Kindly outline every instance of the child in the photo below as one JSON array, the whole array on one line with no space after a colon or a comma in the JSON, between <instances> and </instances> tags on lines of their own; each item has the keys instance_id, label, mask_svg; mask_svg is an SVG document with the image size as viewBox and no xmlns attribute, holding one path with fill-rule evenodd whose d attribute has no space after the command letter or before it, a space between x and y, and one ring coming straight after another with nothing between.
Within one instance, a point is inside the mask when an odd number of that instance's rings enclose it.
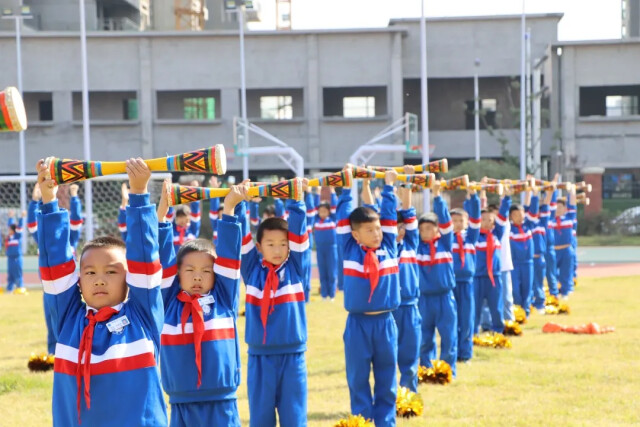
<instances>
[{"instance_id":1,"label":"child","mask_svg":"<svg viewBox=\"0 0 640 427\"><path fill-rule=\"evenodd\" d=\"M436 349L435 331L437 327L441 340L441 348L440 359L446 361L451 367L454 378L456 374L457 348L457 309L453 291L455 284L453 257L451 252L453 240L453 228L451 218L445 201L440 195L439 182L433 188L434 202L433 207L435 214L425 214L419 220L418 224L421 240L418 246L417 257L420 268L420 293L419 308L422 319L422 338L420 354L420 361L423 366L432 367L431 359L435 359Z\"/></svg>"},{"instance_id":2,"label":"child","mask_svg":"<svg viewBox=\"0 0 640 427\"><path fill-rule=\"evenodd\" d=\"M306 211L302 202L288 200L289 221L279 218L270 218L263 221L257 230L257 242L254 246L246 215L240 218L243 230L243 241L241 271L246 287L246 322L245 339L249 347L247 383L251 426L276 426L276 409L281 426L305 426L307 422L307 373L305 357L307 334L307 324L303 284L307 259L308 237L306 227Z\"/></svg>"},{"instance_id":3,"label":"child","mask_svg":"<svg viewBox=\"0 0 640 427\"><path fill-rule=\"evenodd\" d=\"M574 250L572 245L573 235L573 229L575 217L575 208L576 198L575 187L569 184L568 193L568 198L557 199L557 210L555 220L549 225L554 231L556 258L557 278L561 286L560 293L562 299L567 299L573 288L574 262Z\"/></svg>"},{"instance_id":4,"label":"child","mask_svg":"<svg viewBox=\"0 0 640 427\"><path fill-rule=\"evenodd\" d=\"M24 287L23 280L23 258L21 248L23 229L26 216L26 212L22 212L22 215L16 224L13 215L13 211L10 211L9 218L8 235L5 244L5 248L7 259L7 271L8 275L6 291L10 292L16 288L20 289Z\"/></svg>"},{"instance_id":5,"label":"child","mask_svg":"<svg viewBox=\"0 0 640 427\"><path fill-rule=\"evenodd\" d=\"M335 215L332 216L329 203L321 202L317 209L317 216L313 225L316 244L317 262L320 279L320 293L322 298L334 300L336 291L337 279L337 241Z\"/></svg>"},{"instance_id":6,"label":"child","mask_svg":"<svg viewBox=\"0 0 640 427\"><path fill-rule=\"evenodd\" d=\"M522 307L528 317L530 313L530 308L532 299L533 277L533 262L534 248L532 232L538 219L538 198L531 199L531 191L527 191L525 197L525 205L529 205L529 209L526 215L523 206L516 204L512 205L509 210L509 216L511 229L510 236L511 251L514 264L514 269L512 273L513 293L514 303ZM537 192L535 185L532 188Z\"/></svg>"},{"instance_id":7,"label":"child","mask_svg":"<svg viewBox=\"0 0 640 427\"><path fill-rule=\"evenodd\" d=\"M501 259L500 255L501 241L504 231L504 226L508 223L507 217L511 203L510 192L510 187L507 187L497 215L484 208L481 213L481 224L480 233L476 247L476 270L474 281L475 307L482 307L483 302L486 298L491 318L491 330L500 333L504 333L504 316L503 287L501 271ZM474 326L474 334L478 333L480 325L481 310L476 310Z\"/></svg>"},{"instance_id":8,"label":"child","mask_svg":"<svg viewBox=\"0 0 640 427\"><path fill-rule=\"evenodd\" d=\"M173 239L174 249L177 253L182 245L187 242L193 240L197 237L192 226L191 217L191 210L189 206L185 205L181 205L176 207L174 211L175 218L173 221Z\"/></svg>"},{"instance_id":9,"label":"child","mask_svg":"<svg viewBox=\"0 0 640 427\"><path fill-rule=\"evenodd\" d=\"M351 208L351 192L344 188L339 200L337 212L338 224L338 244L343 247L344 289L344 305L348 313L344 337L347 380L350 394L351 413L371 419L379 426L395 425L397 384L396 376L398 331L392 312L398 308L400 301L396 239L397 226L396 202L393 187L398 172L391 170L386 172L381 214L368 207ZM369 380L372 365L375 379L373 398ZM349 164L344 173L352 174Z\"/></svg>"},{"instance_id":10,"label":"child","mask_svg":"<svg viewBox=\"0 0 640 427\"><path fill-rule=\"evenodd\" d=\"M533 288L533 306L541 313L545 313L545 303L544 280L546 273L546 263L545 259L546 247L546 235L549 217L549 204L551 200L552 192L546 192L544 198L543 202L540 207L540 214L533 230L534 258L533 267L534 271ZM535 201L538 197L534 189L534 194L531 199Z\"/></svg>"},{"instance_id":11,"label":"child","mask_svg":"<svg viewBox=\"0 0 640 427\"><path fill-rule=\"evenodd\" d=\"M157 217L154 206L150 204L147 184L152 172L140 158L127 160L126 167L130 182L130 204L127 209L128 243L112 237L102 237L86 243L80 258L79 280L69 242L69 227L68 212L59 209L55 194L55 185L42 159L37 164L38 178L43 202L38 221L38 232L40 272L58 338L55 355L53 395L53 424L68 426L84 424L90 426L108 423L112 425L167 425L167 417L157 364L163 318L162 302L160 290L161 266L158 257Z\"/></svg>"},{"instance_id":12,"label":"child","mask_svg":"<svg viewBox=\"0 0 640 427\"><path fill-rule=\"evenodd\" d=\"M454 290L457 311L458 331L458 353L457 360L464 362L470 360L473 354L473 328L475 316L475 303L473 279L476 268L476 251L475 246L478 239L480 227L480 200L474 190L467 190L467 198L464 202L464 209L452 209L451 214L454 230L454 236L452 249L454 264L454 271L456 282Z\"/></svg>"},{"instance_id":13,"label":"child","mask_svg":"<svg viewBox=\"0 0 640 427\"><path fill-rule=\"evenodd\" d=\"M236 324L240 276L241 228L234 210L240 215L245 215L242 200L247 197L248 184L232 186L230 193L225 198L223 216L218 220L219 242L215 250L210 241L203 239L192 240L183 245L176 256L172 243L171 224L162 222L159 227L161 257L163 266L163 295L165 318L161 339L162 383L171 405L171 426L190 426L203 425L240 426L235 392L240 382L240 360ZM166 183L158 209L158 218L164 218L167 211L166 194L169 183ZM176 263L178 274L175 280Z\"/></svg>"},{"instance_id":14,"label":"child","mask_svg":"<svg viewBox=\"0 0 640 427\"><path fill-rule=\"evenodd\" d=\"M550 294L557 297L558 296L557 273L557 268L555 246L555 233L552 226L555 222L557 202L557 190L554 190L549 192L551 193L551 200L549 206L549 218L547 222L545 231L546 243L545 261L547 266L546 271L547 286ZM554 181L557 182L557 175Z\"/></svg>"},{"instance_id":15,"label":"child","mask_svg":"<svg viewBox=\"0 0 640 427\"><path fill-rule=\"evenodd\" d=\"M419 285L419 274L416 253L419 239L416 213L411 201L411 187L399 187L398 194L402 204L401 208L398 212L398 232L396 240L399 269L399 279L401 299L400 305L393 313L398 330L398 351L397 355L400 378L399 384L417 393L417 391L421 333L421 319L418 307L418 302L420 294ZM405 166L404 173L414 174L414 166Z\"/></svg>"}]
</instances>

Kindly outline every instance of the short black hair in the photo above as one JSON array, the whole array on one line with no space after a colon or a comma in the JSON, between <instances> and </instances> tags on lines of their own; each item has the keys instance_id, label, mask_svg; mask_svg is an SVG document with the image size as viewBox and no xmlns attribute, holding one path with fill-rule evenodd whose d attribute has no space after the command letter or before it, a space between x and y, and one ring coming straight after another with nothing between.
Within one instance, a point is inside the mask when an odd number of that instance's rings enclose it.
<instances>
[{"instance_id":1,"label":"short black hair","mask_svg":"<svg viewBox=\"0 0 640 427\"><path fill-rule=\"evenodd\" d=\"M186 216L190 216L191 212L190 206L186 205L181 205L177 207L176 206L175 214L176 218L179 217Z\"/></svg>"},{"instance_id":2,"label":"short black hair","mask_svg":"<svg viewBox=\"0 0 640 427\"><path fill-rule=\"evenodd\" d=\"M397 210L397 222L399 226L404 220L403 216L400 210Z\"/></svg>"},{"instance_id":3,"label":"short black hair","mask_svg":"<svg viewBox=\"0 0 640 427\"><path fill-rule=\"evenodd\" d=\"M523 205L517 204L512 204L509 209L509 214L510 214L515 211L519 211L524 210L522 206Z\"/></svg>"},{"instance_id":4,"label":"short black hair","mask_svg":"<svg viewBox=\"0 0 640 427\"><path fill-rule=\"evenodd\" d=\"M566 206L567 202L566 203L566 198L562 197L561 197L557 199L557 204L563 204L561 205Z\"/></svg>"},{"instance_id":5,"label":"short black hair","mask_svg":"<svg viewBox=\"0 0 640 427\"><path fill-rule=\"evenodd\" d=\"M451 215L459 215L468 218L468 213L463 209L459 208L458 208L451 209L450 214Z\"/></svg>"},{"instance_id":6,"label":"short black hair","mask_svg":"<svg viewBox=\"0 0 640 427\"><path fill-rule=\"evenodd\" d=\"M491 211L488 207L486 208L481 209L481 216L482 214L493 213L492 209Z\"/></svg>"},{"instance_id":7,"label":"short black hair","mask_svg":"<svg viewBox=\"0 0 640 427\"><path fill-rule=\"evenodd\" d=\"M215 249L215 247L212 242L206 239L198 238L199 239L192 240L185 243L181 246L177 254L177 263L178 267L180 267L185 256L190 253L197 252L201 252L206 253L212 256L215 260L217 256Z\"/></svg>"},{"instance_id":8,"label":"short black hair","mask_svg":"<svg viewBox=\"0 0 640 427\"><path fill-rule=\"evenodd\" d=\"M329 212L330 214L331 212L331 207L329 203L327 202L323 202L319 204L317 208L319 210L321 208L327 209Z\"/></svg>"},{"instance_id":9,"label":"short black hair","mask_svg":"<svg viewBox=\"0 0 640 427\"><path fill-rule=\"evenodd\" d=\"M257 233L257 242L261 243L265 231L270 231L277 230L285 232L288 236L288 222L281 218L271 217L273 218L268 218L261 222L258 228Z\"/></svg>"},{"instance_id":10,"label":"short black hair","mask_svg":"<svg viewBox=\"0 0 640 427\"><path fill-rule=\"evenodd\" d=\"M486 209L487 210L490 212L494 212L499 211L499 207L495 204L489 204Z\"/></svg>"},{"instance_id":11,"label":"short black hair","mask_svg":"<svg viewBox=\"0 0 640 427\"><path fill-rule=\"evenodd\" d=\"M17 225L15 224L10 224L9 226L10 230L11 230L15 233L17 229Z\"/></svg>"},{"instance_id":12,"label":"short black hair","mask_svg":"<svg viewBox=\"0 0 640 427\"><path fill-rule=\"evenodd\" d=\"M359 207L354 209L349 216L349 219L352 230L357 230L362 224L375 222L380 220L379 214L373 209L369 207Z\"/></svg>"},{"instance_id":13,"label":"short black hair","mask_svg":"<svg viewBox=\"0 0 640 427\"><path fill-rule=\"evenodd\" d=\"M273 205L270 205L266 206L263 212L263 215L274 216L275 216L275 206Z\"/></svg>"},{"instance_id":14,"label":"short black hair","mask_svg":"<svg viewBox=\"0 0 640 427\"><path fill-rule=\"evenodd\" d=\"M89 241L83 246L82 253L80 260L82 260L82 256L88 251L92 249L105 249L116 248L121 250L126 253L126 246L125 242L121 239L116 237L110 236L102 236Z\"/></svg>"},{"instance_id":15,"label":"short black hair","mask_svg":"<svg viewBox=\"0 0 640 427\"><path fill-rule=\"evenodd\" d=\"M419 218L418 225L419 226L423 224L428 223L438 226L438 219L436 215L432 213L425 213Z\"/></svg>"}]
</instances>

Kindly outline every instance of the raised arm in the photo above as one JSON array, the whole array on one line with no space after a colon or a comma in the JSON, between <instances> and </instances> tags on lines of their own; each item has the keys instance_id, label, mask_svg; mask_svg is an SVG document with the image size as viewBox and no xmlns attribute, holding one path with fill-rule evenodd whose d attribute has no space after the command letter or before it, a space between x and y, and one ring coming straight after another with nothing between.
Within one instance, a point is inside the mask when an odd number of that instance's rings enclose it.
<instances>
[{"instance_id":1,"label":"raised arm","mask_svg":"<svg viewBox=\"0 0 640 427\"><path fill-rule=\"evenodd\" d=\"M160 336L164 320L164 309L161 292L161 285L163 272L159 256L159 249L158 220L155 205L151 204L147 186L151 173L150 169L141 158L127 160L126 167L130 182L129 206L127 208L127 226L126 255L128 268L127 279L129 286L129 302L146 324L152 334L156 346L160 347Z\"/></svg>"},{"instance_id":2,"label":"raised arm","mask_svg":"<svg viewBox=\"0 0 640 427\"><path fill-rule=\"evenodd\" d=\"M69 243L69 217L68 212L59 208L56 196L57 187L54 181L50 178L48 168L41 159L37 164L38 180L42 193L42 203L41 210L38 215L39 268L47 305L50 309L54 329L58 334L63 326L65 319L83 309L81 295L77 287L78 277L71 247Z\"/></svg>"},{"instance_id":3,"label":"raised arm","mask_svg":"<svg viewBox=\"0 0 640 427\"><path fill-rule=\"evenodd\" d=\"M82 205L80 200L77 194L78 192L78 187L76 184L72 184L69 189L71 197L70 200L70 242L75 251L77 247L82 227L83 222L82 213Z\"/></svg>"},{"instance_id":4,"label":"raised arm","mask_svg":"<svg viewBox=\"0 0 640 427\"><path fill-rule=\"evenodd\" d=\"M344 247L352 238L349 217L353 210L351 192L349 188L343 188L337 204L337 227L336 229L338 244ZM351 169L345 169L347 173L351 173ZM338 266L340 269L342 266Z\"/></svg>"},{"instance_id":5,"label":"raised arm","mask_svg":"<svg viewBox=\"0 0 640 427\"><path fill-rule=\"evenodd\" d=\"M393 184L395 181L398 173L393 169L385 172L385 185L382 191L382 199L380 211L380 221L383 233L383 242L382 244L388 252L390 258L397 258L397 246L396 242L397 232L397 214L396 209L397 203Z\"/></svg>"},{"instance_id":6,"label":"raised arm","mask_svg":"<svg viewBox=\"0 0 640 427\"><path fill-rule=\"evenodd\" d=\"M465 241L474 245L478 241L481 222L481 200L473 189L468 195L465 205L465 209L469 217L469 226L467 230Z\"/></svg>"},{"instance_id":7,"label":"raised arm","mask_svg":"<svg viewBox=\"0 0 640 427\"><path fill-rule=\"evenodd\" d=\"M158 229L159 256L162 269L161 291L164 305L166 307L168 302L180 291L179 284L175 279L177 275L177 261L176 254L173 243L173 227L171 223L166 221L166 215L168 211L168 194L171 183L169 179L163 181L163 186L159 203L157 209Z\"/></svg>"},{"instance_id":8,"label":"raised arm","mask_svg":"<svg viewBox=\"0 0 640 427\"><path fill-rule=\"evenodd\" d=\"M251 273L260 262L260 258L256 246L255 246L249 224L249 220L246 215L246 202L241 202L236 207L235 213L236 212L241 229L242 241L241 251L242 261L240 267L242 277L245 284L248 283Z\"/></svg>"},{"instance_id":9,"label":"raised arm","mask_svg":"<svg viewBox=\"0 0 640 427\"><path fill-rule=\"evenodd\" d=\"M275 213L275 217L280 218L285 218L286 215L284 202L280 199L276 198L274 201Z\"/></svg>"},{"instance_id":10,"label":"raised arm","mask_svg":"<svg viewBox=\"0 0 640 427\"><path fill-rule=\"evenodd\" d=\"M308 249L309 244L306 221L306 210L302 201L287 200L287 209L289 213L288 224L288 234L290 253L289 260L301 278L305 276L305 268L308 262L310 262Z\"/></svg>"},{"instance_id":11,"label":"raised arm","mask_svg":"<svg viewBox=\"0 0 640 427\"><path fill-rule=\"evenodd\" d=\"M453 240L453 225L446 201L437 193L433 194L438 194L434 199L433 209L438 218L438 225L440 234L439 245L442 245L445 251L449 252L452 250Z\"/></svg>"},{"instance_id":12,"label":"raised arm","mask_svg":"<svg viewBox=\"0 0 640 427\"><path fill-rule=\"evenodd\" d=\"M531 197L530 207L528 211L525 216L525 220L529 228L533 229L539 220L539 197L537 194L533 194Z\"/></svg>"},{"instance_id":13,"label":"raised arm","mask_svg":"<svg viewBox=\"0 0 640 427\"><path fill-rule=\"evenodd\" d=\"M196 238L198 237L200 232L201 226L201 201L196 201L191 203L190 204L190 211L191 209L189 232Z\"/></svg>"},{"instance_id":14,"label":"raised arm","mask_svg":"<svg viewBox=\"0 0 640 427\"><path fill-rule=\"evenodd\" d=\"M498 239L502 239L504 228L508 220L508 215L511 204L511 199L510 195L505 195L502 199L498 214L496 215L495 222L495 233Z\"/></svg>"}]
</instances>

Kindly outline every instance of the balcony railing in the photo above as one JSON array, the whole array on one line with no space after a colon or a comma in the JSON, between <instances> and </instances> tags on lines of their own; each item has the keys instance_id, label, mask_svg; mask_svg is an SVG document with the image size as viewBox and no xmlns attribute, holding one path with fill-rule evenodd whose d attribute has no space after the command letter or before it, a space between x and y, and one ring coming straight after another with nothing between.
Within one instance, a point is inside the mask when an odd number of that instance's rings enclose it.
<instances>
[{"instance_id":1,"label":"balcony railing","mask_svg":"<svg viewBox=\"0 0 640 427\"><path fill-rule=\"evenodd\" d=\"M103 18L99 20L98 25L98 30L109 31L140 31L140 25L133 20L129 18L125 17L118 17L116 18Z\"/></svg>"}]
</instances>

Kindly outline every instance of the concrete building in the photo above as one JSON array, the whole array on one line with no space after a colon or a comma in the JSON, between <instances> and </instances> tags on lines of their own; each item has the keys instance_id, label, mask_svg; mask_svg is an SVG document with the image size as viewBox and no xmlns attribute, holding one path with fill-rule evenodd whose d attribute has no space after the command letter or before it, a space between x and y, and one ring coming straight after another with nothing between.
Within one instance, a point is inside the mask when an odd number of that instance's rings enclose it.
<instances>
[{"instance_id":1,"label":"concrete building","mask_svg":"<svg viewBox=\"0 0 640 427\"><path fill-rule=\"evenodd\" d=\"M602 185L602 198L607 199L640 199L640 75L637 71L640 63L640 38L620 40L565 42L552 44L551 52L553 74L552 81L551 117L552 128L559 133L559 145L558 167L564 169L569 176L585 177L593 183L600 181ZM592 197L595 206L599 205L598 200L599 194L594 193Z\"/></svg>"},{"instance_id":2,"label":"concrete building","mask_svg":"<svg viewBox=\"0 0 640 427\"><path fill-rule=\"evenodd\" d=\"M377 29L248 33L246 40L248 110L251 121L293 146L305 159L307 169L337 169L357 147L407 112L419 114L419 20L394 20L389 27ZM232 154L233 117L239 115L239 62L237 33L228 31L164 32L90 31L88 49L92 152L94 159L119 160L132 155L154 157L223 142ZM495 129L481 131L481 156L497 158L503 154L498 139L505 139L509 152L518 154L519 134L514 110L519 104L519 92L514 84L519 72L520 16L430 19L428 25L430 138L434 148L433 156L460 160L473 157L472 113L474 60L480 58L480 94L486 111L484 123ZM28 165L44 155L79 157L82 148L80 52L78 32L40 31L23 35L24 92L31 128L26 132ZM531 58L542 58L556 39L559 14L527 16L532 35ZM0 54L4 59L0 69L4 82L16 82L14 33L0 33ZM1 135L0 144L7 155L0 158L0 168L7 173L17 173L17 146L14 135ZM252 169L285 169L276 158L266 157L252 164ZM549 157L552 132L546 124L543 130L543 156ZM379 156L379 161L403 162L401 156ZM240 170L241 161L230 159L230 170Z\"/></svg>"},{"instance_id":3,"label":"concrete building","mask_svg":"<svg viewBox=\"0 0 640 427\"><path fill-rule=\"evenodd\" d=\"M621 0L621 16L622 20L621 33L623 39L640 37L640 0Z\"/></svg>"}]
</instances>

